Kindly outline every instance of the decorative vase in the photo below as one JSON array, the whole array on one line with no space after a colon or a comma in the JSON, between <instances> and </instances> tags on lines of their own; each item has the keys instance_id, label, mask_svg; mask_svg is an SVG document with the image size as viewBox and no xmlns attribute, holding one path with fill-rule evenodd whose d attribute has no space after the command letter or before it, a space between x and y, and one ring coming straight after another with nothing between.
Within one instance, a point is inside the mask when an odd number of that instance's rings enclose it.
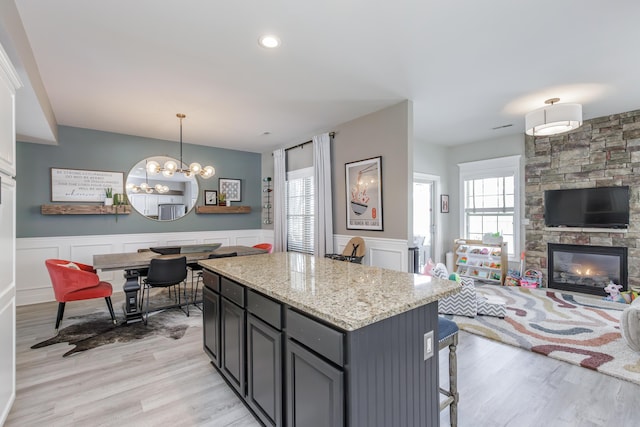
<instances>
[{"instance_id":1,"label":"decorative vase","mask_svg":"<svg viewBox=\"0 0 640 427\"><path fill-rule=\"evenodd\" d=\"M105 198L104 201L104 206L112 206L113 204L113 198Z\"/></svg>"}]
</instances>

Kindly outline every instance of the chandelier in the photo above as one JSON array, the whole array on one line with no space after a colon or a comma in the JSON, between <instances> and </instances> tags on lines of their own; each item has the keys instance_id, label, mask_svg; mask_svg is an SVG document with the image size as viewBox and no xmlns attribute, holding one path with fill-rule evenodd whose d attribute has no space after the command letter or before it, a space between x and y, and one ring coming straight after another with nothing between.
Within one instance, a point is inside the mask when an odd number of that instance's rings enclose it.
<instances>
[{"instance_id":1,"label":"chandelier","mask_svg":"<svg viewBox=\"0 0 640 427\"><path fill-rule=\"evenodd\" d=\"M157 161L149 161L147 164L147 172L152 175L162 173L163 176L170 177L177 173L181 173L188 177L196 176L197 175L205 179L210 178L215 175L215 168L209 165L204 167L202 167L200 163L195 162L191 163L187 169L182 169L183 164L182 157L183 148L182 133L182 122L186 115L181 113L176 114L180 121L180 162L179 166L174 160L167 160L162 167Z\"/></svg>"},{"instance_id":2,"label":"chandelier","mask_svg":"<svg viewBox=\"0 0 640 427\"><path fill-rule=\"evenodd\" d=\"M143 192L149 194L155 192L161 194L167 193L170 190L168 186L159 183L152 187L148 182L148 160L147 165L145 169L145 181L137 185L131 183L127 183L126 188L134 193L138 193Z\"/></svg>"}]
</instances>

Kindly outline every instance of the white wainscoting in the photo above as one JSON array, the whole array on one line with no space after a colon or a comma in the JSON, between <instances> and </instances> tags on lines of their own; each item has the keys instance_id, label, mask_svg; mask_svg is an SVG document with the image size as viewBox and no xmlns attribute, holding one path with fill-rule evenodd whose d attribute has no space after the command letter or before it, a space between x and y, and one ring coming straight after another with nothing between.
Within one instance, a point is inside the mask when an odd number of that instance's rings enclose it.
<instances>
[{"instance_id":1,"label":"white wainscoting","mask_svg":"<svg viewBox=\"0 0 640 427\"><path fill-rule=\"evenodd\" d=\"M239 245L252 246L261 242L273 243L273 230L261 229L247 230L213 231L104 235L25 238L16 239L16 305L25 305L51 301L55 300L49 277L44 262L48 258L71 260L88 264L93 264L93 255L109 253L135 252L139 249L157 246L188 244L220 243L224 246ZM365 237L366 253L362 264L408 272L408 242L404 240ZM110 282L116 291L120 291L124 282L123 271L100 272L100 279ZM348 242L354 236L342 235L334 235L334 252L341 253Z\"/></svg>"},{"instance_id":2,"label":"white wainscoting","mask_svg":"<svg viewBox=\"0 0 640 427\"><path fill-rule=\"evenodd\" d=\"M366 250L365 256L362 264L400 271L407 272L409 264L408 247L408 240L363 237L365 242ZM339 235L334 235L334 253L342 253L349 240L357 236Z\"/></svg>"},{"instance_id":3,"label":"white wainscoting","mask_svg":"<svg viewBox=\"0 0 640 427\"><path fill-rule=\"evenodd\" d=\"M25 305L55 300L48 273L44 261L49 258L70 260L91 265L95 254L135 252L139 249L157 246L193 244L220 243L224 246L240 245L249 246L264 242L273 243L273 230L253 229L248 230L210 231L131 234L79 236L20 238L16 240L16 305ZM110 282L116 291L120 291L124 282L123 271L99 272L101 280Z\"/></svg>"},{"instance_id":4,"label":"white wainscoting","mask_svg":"<svg viewBox=\"0 0 640 427\"><path fill-rule=\"evenodd\" d=\"M0 294L0 424L2 426L8 415L15 398L15 332L15 317L16 313L15 306L15 287L12 282L9 287L3 290Z\"/></svg>"}]
</instances>

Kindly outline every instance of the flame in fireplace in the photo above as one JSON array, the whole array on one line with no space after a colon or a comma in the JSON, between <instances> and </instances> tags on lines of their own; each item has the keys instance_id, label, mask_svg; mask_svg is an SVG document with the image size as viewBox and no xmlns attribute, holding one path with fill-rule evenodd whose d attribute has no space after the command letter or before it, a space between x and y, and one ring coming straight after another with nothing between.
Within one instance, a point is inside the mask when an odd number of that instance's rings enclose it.
<instances>
[{"instance_id":1,"label":"flame in fireplace","mask_svg":"<svg viewBox=\"0 0 640 427\"><path fill-rule=\"evenodd\" d=\"M591 274L591 270L592 269L588 268L584 272L580 269L576 269L575 273L580 276L590 276Z\"/></svg>"}]
</instances>

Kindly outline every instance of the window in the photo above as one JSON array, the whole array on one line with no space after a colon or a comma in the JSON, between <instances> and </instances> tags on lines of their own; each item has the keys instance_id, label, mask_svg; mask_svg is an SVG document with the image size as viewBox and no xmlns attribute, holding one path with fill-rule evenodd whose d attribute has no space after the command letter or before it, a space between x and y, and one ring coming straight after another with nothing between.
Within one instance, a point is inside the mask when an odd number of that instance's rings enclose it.
<instances>
[{"instance_id":1,"label":"window","mask_svg":"<svg viewBox=\"0 0 640 427\"><path fill-rule=\"evenodd\" d=\"M313 179L313 168L306 168L287 173L287 190L286 199L288 251L300 252L304 253L313 254L314 250L314 207L315 201Z\"/></svg>"},{"instance_id":2,"label":"window","mask_svg":"<svg viewBox=\"0 0 640 427\"><path fill-rule=\"evenodd\" d=\"M500 232L508 246L509 255L512 260L516 259L520 249L519 192L519 170L520 156L509 157L459 164L460 169L461 199L461 226L464 238L478 240L482 240L483 234Z\"/></svg>"}]
</instances>

